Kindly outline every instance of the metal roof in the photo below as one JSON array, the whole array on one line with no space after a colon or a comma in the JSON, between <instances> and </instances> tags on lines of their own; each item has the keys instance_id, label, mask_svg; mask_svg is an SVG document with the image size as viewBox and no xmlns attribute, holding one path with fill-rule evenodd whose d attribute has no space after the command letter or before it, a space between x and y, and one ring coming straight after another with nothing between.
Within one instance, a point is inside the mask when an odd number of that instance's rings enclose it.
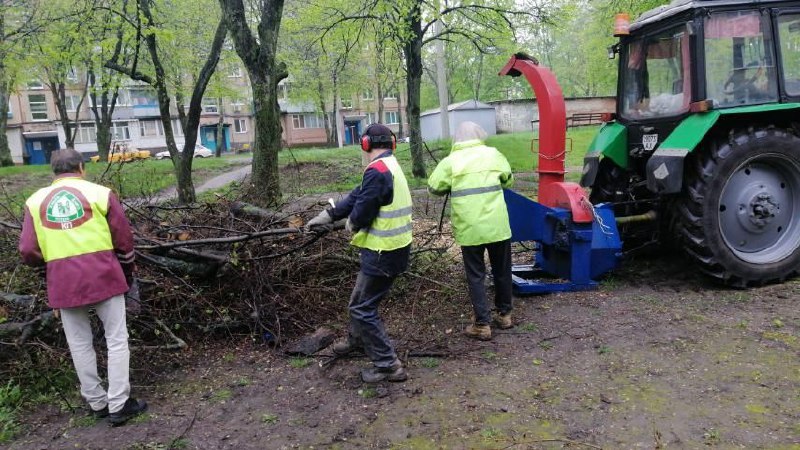
<instances>
[{"instance_id":1,"label":"metal roof","mask_svg":"<svg viewBox=\"0 0 800 450\"><path fill-rule=\"evenodd\" d=\"M633 31L649 24L658 22L679 14L685 11L699 8L718 7L745 5L749 7L760 4L772 4L779 3L783 0L752 0L748 1L744 0L674 0L669 4L653 9L644 13L631 24L630 29Z\"/></svg>"},{"instance_id":2,"label":"metal roof","mask_svg":"<svg viewBox=\"0 0 800 450\"><path fill-rule=\"evenodd\" d=\"M465 110L482 110L489 109L494 110L495 106L490 105L473 99L474 100L468 100L448 105L447 109L448 111ZM436 114L440 112L440 108L423 111L420 115L421 117L433 114Z\"/></svg>"}]
</instances>

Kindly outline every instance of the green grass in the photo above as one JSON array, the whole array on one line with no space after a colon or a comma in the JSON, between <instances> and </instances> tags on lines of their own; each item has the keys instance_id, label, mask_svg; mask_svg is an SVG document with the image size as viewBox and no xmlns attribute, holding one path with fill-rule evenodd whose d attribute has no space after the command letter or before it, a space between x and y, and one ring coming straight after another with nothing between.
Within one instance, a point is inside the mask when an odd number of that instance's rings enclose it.
<instances>
[{"instance_id":1,"label":"green grass","mask_svg":"<svg viewBox=\"0 0 800 450\"><path fill-rule=\"evenodd\" d=\"M531 141L534 137L538 137L538 133L529 132L504 134L492 136L486 140L487 145L495 147L506 156L514 172L522 171L526 172L534 170L538 165L538 154L531 153ZM567 133L566 166L582 166L585 153L598 130L600 126L588 126L569 129ZM572 149L570 152L570 138L572 142Z\"/></svg>"},{"instance_id":2,"label":"green grass","mask_svg":"<svg viewBox=\"0 0 800 450\"><path fill-rule=\"evenodd\" d=\"M4 386L0 386L0 443L8 442L14 437L19 430L19 425L17 422L17 411L22 401L22 393L20 387L10 381Z\"/></svg>"}]
</instances>

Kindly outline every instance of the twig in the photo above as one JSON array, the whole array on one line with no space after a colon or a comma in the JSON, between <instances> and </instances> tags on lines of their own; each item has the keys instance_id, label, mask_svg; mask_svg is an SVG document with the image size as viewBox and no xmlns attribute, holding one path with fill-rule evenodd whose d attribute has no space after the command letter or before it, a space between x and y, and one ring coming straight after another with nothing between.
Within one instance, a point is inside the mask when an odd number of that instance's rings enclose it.
<instances>
[{"instance_id":1,"label":"twig","mask_svg":"<svg viewBox=\"0 0 800 450\"><path fill-rule=\"evenodd\" d=\"M273 229L230 237L201 239L181 241L174 241L157 244L136 246L136 250L157 250L168 249L177 247L203 245L210 244L224 244L240 242L255 239L262 237L289 234L295 234L306 233L302 228L292 227L287 228ZM344 228L344 224L338 224L324 226L318 228L325 231L329 231Z\"/></svg>"},{"instance_id":2,"label":"twig","mask_svg":"<svg viewBox=\"0 0 800 450\"><path fill-rule=\"evenodd\" d=\"M20 225L7 222L3 221L0 221L0 226L2 226L8 228L17 230L21 230L22 228L22 226Z\"/></svg>"}]
</instances>

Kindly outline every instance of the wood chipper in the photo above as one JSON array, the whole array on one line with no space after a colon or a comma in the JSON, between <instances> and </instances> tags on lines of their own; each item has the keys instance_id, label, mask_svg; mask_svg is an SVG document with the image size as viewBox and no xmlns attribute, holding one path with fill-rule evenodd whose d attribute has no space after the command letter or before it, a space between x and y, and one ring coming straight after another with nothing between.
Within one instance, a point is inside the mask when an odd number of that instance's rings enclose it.
<instances>
[{"instance_id":1,"label":"wood chipper","mask_svg":"<svg viewBox=\"0 0 800 450\"><path fill-rule=\"evenodd\" d=\"M667 249L682 249L703 272L730 286L743 287L784 280L800 270L800 1L678 0L646 13L631 24L617 24L618 43L610 48L609 56L619 56L616 112L609 114L586 154L580 186L592 189L587 200L583 190L563 181L563 138L565 113L555 77L532 61L515 55L500 74L526 77L534 88L540 105L541 137L539 202L535 208L513 193L508 193L514 239L535 237L542 247L535 262L548 273L585 286L585 272L592 279L613 268L618 259L612 244L625 240L625 246L669 242ZM532 209L553 209L531 220ZM593 241L588 254L581 244L585 238ZM577 234L577 229L592 229L584 238ZM567 277L561 260L570 259ZM564 219L556 225L552 216L563 214ZM548 256L558 244L558 256ZM520 283L517 290L525 292L525 285Z\"/></svg>"}]
</instances>

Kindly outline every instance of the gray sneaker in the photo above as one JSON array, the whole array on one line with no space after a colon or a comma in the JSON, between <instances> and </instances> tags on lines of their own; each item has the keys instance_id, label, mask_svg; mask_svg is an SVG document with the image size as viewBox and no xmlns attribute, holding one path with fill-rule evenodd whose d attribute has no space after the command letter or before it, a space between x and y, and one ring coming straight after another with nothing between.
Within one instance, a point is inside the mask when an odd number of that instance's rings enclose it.
<instances>
[{"instance_id":1,"label":"gray sneaker","mask_svg":"<svg viewBox=\"0 0 800 450\"><path fill-rule=\"evenodd\" d=\"M366 368L361 371L361 377L363 382L368 383L377 383L382 381L399 382L407 381L408 376L402 364L398 359L390 366L385 368L377 367Z\"/></svg>"}]
</instances>

